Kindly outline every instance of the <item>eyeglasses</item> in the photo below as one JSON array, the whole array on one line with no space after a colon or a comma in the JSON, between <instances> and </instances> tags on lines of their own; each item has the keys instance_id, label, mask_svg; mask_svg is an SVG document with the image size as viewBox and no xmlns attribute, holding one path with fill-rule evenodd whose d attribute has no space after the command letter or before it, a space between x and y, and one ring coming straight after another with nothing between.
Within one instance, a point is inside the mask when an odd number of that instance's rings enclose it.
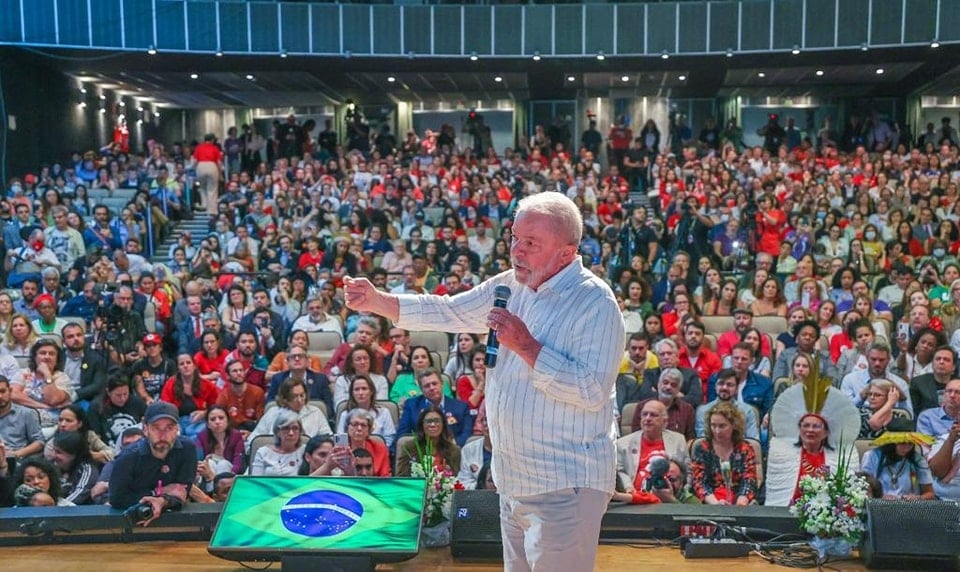
<instances>
[{"instance_id":1,"label":"eyeglasses","mask_svg":"<svg viewBox=\"0 0 960 572\"><path fill-rule=\"evenodd\" d=\"M289 359L294 360L304 359L306 358L306 354L289 354L288 357Z\"/></svg>"},{"instance_id":2,"label":"eyeglasses","mask_svg":"<svg viewBox=\"0 0 960 572\"><path fill-rule=\"evenodd\" d=\"M367 428L369 427L368 423L361 421L357 422L353 422L349 423L349 427L360 428Z\"/></svg>"},{"instance_id":3,"label":"eyeglasses","mask_svg":"<svg viewBox=\"0 0 960 572\"><path fill-rule=\"evenodd\" d=\"M442 425L443 422L442 419L425 419L423 422L424 425Z\"/></svg>"},{"instance_id":4,"label":"eyeglasses","mask_svg":"<svg viewBox=\"0 0 960 572\"><path fill-rule=\"evenodd\" d=\"M301 429L298 425L289 425L291 426L282 427L280 428L280 432L285 433L298 433L302 430Z\"/></svg>"}]
</instances>

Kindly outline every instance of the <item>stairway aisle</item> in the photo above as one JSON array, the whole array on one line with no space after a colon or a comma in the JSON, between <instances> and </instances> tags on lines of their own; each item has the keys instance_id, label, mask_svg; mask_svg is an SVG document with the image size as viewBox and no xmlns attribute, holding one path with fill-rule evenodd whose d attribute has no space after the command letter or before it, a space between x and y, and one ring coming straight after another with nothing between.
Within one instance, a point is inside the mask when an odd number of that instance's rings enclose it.
<instances>
[{"instance_id":1,"label":"stairway aisle","mask_svg":"<svg viewBox=\"0 0 960 572\"><path fill-rule=\"evenodd\" d=\"M187 220L179 221L175 223L168 237L160 244L155 249L155 254L150 261L157 263L169 264L170 260L170 250L172 245L177 244L182 234L188 231L191 235L191 243L194 247L198 247L204 238L208 235L211 216L201 211L199 212L195 211L192 220Z\"/></svg>"}]
</instances>

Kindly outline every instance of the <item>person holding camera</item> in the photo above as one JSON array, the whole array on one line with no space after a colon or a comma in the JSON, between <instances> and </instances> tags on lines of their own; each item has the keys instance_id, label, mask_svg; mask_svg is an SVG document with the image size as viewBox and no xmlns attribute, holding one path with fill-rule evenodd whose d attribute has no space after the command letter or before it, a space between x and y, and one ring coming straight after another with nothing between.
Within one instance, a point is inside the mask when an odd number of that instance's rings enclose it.
<instances>
[{"instance_id":1,"label":"person holding camera","mask_svg":"<svg viewBox=\"0 0 960 572\"><path fill-rule=\"evenodd\" d=\"M118 288L111 305L100 308L94 321L94 345L109 352L109 361L121 365L131 364L138 360L142 354L142 339L147 333L142 316L133 312L134 292L131 286L124 285Z\"/></svg>"},{"instance_id":2,"label":"person holding camera","mask_svg":"<svg viewBox=\"0 0 960 572\"><path fill-rule=\"evenodd\" d=\"M168 402L156 401L148 407L143 419L146 438L123 450L115 460L109 483L110 505L116 508L125 510L132 522L146 526L166 511L179 510L186 501L188 488L196 481L197 457L195 443L179 434L179 419L177 408Z\"/></svg>"},{"instance_id":3,"label":"person holding camera","mask_svg":"<svg viewBox=\"0 0 960 572\"><path fill-rule=\"evenodd\" d=\"M692 195L687 195L680 204L680 213L681 217L679 223L675 226L674 249L688 253L692 260L699 260L702 256L711 254L709 236L709 231L715 225L715 221L704 213L697 198Z\"/></svg>"},{"instance_id":4,"label":"person holding camera","mask_svg":"<svg viewBox=\"0 0 960 572\"><path fill-rule=\"evenodd\" d=\"M650 504L662 502L657 494L651 491L667 487L654 486L654 458L671 459L683 466L688 462L686 440L682 434L666 429L668 417L667 405L656 399L645 402L640 410L640 430L620 438L616 441L617 461L617 491L612 499L639 504Z\"/></svg>"}]
</instances>

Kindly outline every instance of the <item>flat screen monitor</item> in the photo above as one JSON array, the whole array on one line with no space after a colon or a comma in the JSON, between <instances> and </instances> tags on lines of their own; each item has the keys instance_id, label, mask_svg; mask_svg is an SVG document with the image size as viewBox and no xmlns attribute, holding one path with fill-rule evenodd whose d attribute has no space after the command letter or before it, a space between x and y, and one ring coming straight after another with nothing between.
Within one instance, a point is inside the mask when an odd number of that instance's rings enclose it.
<instances>
[{"instance_id":1,"label":"flat screen monitor","mask_svg":"<svg viewBox=\"0 0 960 572\"><path fill-rule=\"evenodd\" d=\"M422 478L325 477L258 477L242 476L237 478L224 506L208 547L208 552L215 556L234 561L279 561L289 556L367 557L374 562L397 562L413 558L418 552L426 483Z\"/></svg>"}]
</instances>

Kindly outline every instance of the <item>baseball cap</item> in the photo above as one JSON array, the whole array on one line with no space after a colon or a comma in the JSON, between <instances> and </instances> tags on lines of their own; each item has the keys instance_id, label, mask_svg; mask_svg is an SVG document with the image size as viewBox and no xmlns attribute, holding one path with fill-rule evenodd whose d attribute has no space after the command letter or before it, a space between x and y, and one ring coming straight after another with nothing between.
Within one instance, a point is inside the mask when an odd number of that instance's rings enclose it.
<instances>
[{"instance_id":1,"label":"baseball cap","mask_svg":"<svg viewBox=\"0 0 960 572\"><path fill-rule=\"evenodd\" d=\"M753 316L753 312L751 310L743 308L737 308L732 311L732 315L743 314Z\"/></svg>"},{"instance_id":2,"label":"baseball cap","mask_svg":"<svg viewBox=\"0 0 960 572\"><path fill-rule=\"evenodd\" d=\"M160 335L155 333L149 333L142 338L142 342L144 345L157 344L162 344L162 339Z\"/></svg>"},{"instance_id":3,"label":"baseball cap","mask_svg":"<svg viewBox=\"0 0 960 572\"><path fill-rule=\"evenodd\" d=\"M161 401L155 401L147 407L144 417L146 423L150 424L165 418L173 421L179 423L179 417L177 408L173 405L169 403Z\"/></svg>"}]
</instances>

